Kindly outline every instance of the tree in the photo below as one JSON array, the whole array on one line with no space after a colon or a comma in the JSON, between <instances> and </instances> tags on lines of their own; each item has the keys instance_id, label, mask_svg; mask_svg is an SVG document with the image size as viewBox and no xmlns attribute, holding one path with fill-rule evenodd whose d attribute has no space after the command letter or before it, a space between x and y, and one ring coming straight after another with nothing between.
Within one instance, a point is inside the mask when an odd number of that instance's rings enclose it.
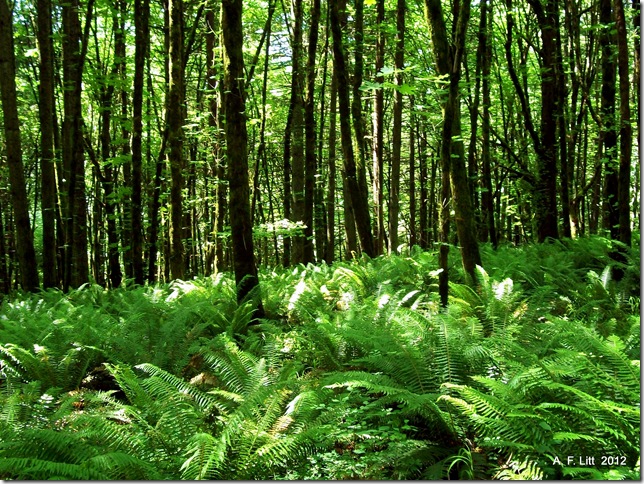
<instances>
[{"instance_id":1,"label":"tree","mask_svg":"<svg viewBox=\"0 0 644 484\"><path fill-rule=\"evenodd\" d=\"M397 88L394 91L393 124L393 149L391 167L389 205L389 254L395 254L398 250L398 225L400 206L400 172L402 140L401 138L402 124L403 95L401 90L403 82L404 54L405 12L405 0L398 0L396 12L396 41L394 67L396 71L395 76L395 84Z\"/></svg>"},{"instance_id":2,"label":"tree","mask_svg":"<svg viewBox=\"0 0 644 484\"><path fill-rule=\"evenodd\" d=\"M81 33L81 27L79 17L79 0L72 0L62 5L63 59L64 111L62 145L64 189L65 237L65 266L63 286L65 290L81 286L89 280L86 195L84 150L82 141L82 76L87 48L87 37L93 9L93 0L88 1L85 23L85 33Z\"/></svg>"},{"instance_id":3,"label":"tree","mask_svg":"<svg viewBox=\"0 0 644 484\"><path fill-rule=\"evenodd\" d=\"M383 169L383 157L384 127L383 123L384 111L384 77L382 73L384 66L384 59L386 39L385 34L385 0L376 0L376 33L375 56L375 81L381 86L374 90L372 121L372 161L373 183L373 199L375 218L374 252L379 255L383 253L385 234L384 214L383 205L384 200L383 195L384 176Z\"/></svg>"},{"instance_id":4,"label":"tree","mask_svg":"<svg viewBox=\"0 0 644 484\"><path fill-rule=\"evenodd\" d=\"M313 237L315 176L317 167L316 152L316 141L315 100L316 59L320 16L320 0L312 0L310 20L310 27L308 45L308 56L306 68L306 97L304 104L305 150L304 199L303 221L305 226L304 233L303 262L314 262ZM323 250L320 246L317 250Z\"/></svg>"},{"instance_id":5,"label":"tree","mask_svg":"<svg viewBox=\"0 0 644 484\"><path fill-rule=\"evenodd\" d=\"M34 244L29 215L29 205L27 196L22 157L22 148L17 103L15 57L14 50L12 13L6 0L0 0L0 45L4 46L0 51L0 94L2 102L5 140L6 144L7 163L9 170L10 190L15 221L17 238L16 245L20 270L22 289L35 292L39 287L39 279L36 264Z\"/></svg>"},{"instance_id":6,"label":"tree","mask_svg":"<svg viewBox=\"0 0 644 484\"><path fill-rule=\"evenodd\" d=\"M144 77L145 63L148 51L149 37L149 0L135 0L135 62L133 90L132 147L132 172L131 229L132 261L134 280L136 284L143 284L144 280L143 261L142 192L142 171L143 103Z\"/></svg>"},{"instance_id":7,"label":"tree","mask_svg":"<svg viewBox=\"0 0 644 484\"><path fill-rule=\"evenodd\" d=\"M358 173L353 149L351 127L350 122L349 81L341 29L340 27L339 0L331 0L331 16L330 20L333 40L334 66L338 81L338 105L340 117L341 140L344 157L344 177L350 197L352 211L354 216L358 234L363 252L371 258L375 255L367 197L358 180Z\"/></svg>"},{"instance_id":8,"label":"tree","mask_svg":"<svg viewBox=\"0 0 644 484\"><path fill-rule=\"evenodd\" d=\"M51 15L51 0L37 0L37 35L40 55L39 84L39 111L41 135L41 208L43 228L43 285L45 289L58 286L59 282L57 274L56 225L57 197L55 168L54 133L55 100L54 93L54 72Z\"/></svg>"},{"instance_id":9,"label":"tree","mask_svg":"<svg viewBox=\"0 0 644 484\"><path fill-rule=\"evenodd\" d=\"M620 109L619 140L620 155L618 185L619 240L627 245L631 246L630 203L630 197L632 134L630 104L630 85L629 72L630 68L627 42L626 21L623 0L615 0L614 7L617 36L619 83Z\"/></svg>"},{"instance_id":10,"label":"tree","mask_svg":"<svg viewBox=\"0 0 644 484\"><path fill-rule=\"evenodd\" d=\"M168 156L172 180L171 189L171 224L170 237L171 241L170 252L170 271L173 279L183 279L185 269L183 239L183 206L182 199L184 160L184 139L183 126L185 117L184 110L184 49L183 22L184 18L183 9L183 0L169 0L169 38L170 82L168 94L167 113L168 141L169 151Z\"/></svg>"},{"instance_id":11,"label":"tree","mask_svg":"<svg viewBox=\"0 0 644 484\"><path fill-rule=\"evenodd\" d=\"M463 150L463 142L461 138L459 81L461 77L461 66L465 43L466 29L470 14L470 1L466 0L461 3L455 16L457 20L451 42L448 37L440 0L425 0L425 15L430 29L437 73L448 81L443 101L443 115L441 141L441 165L443 178L441 200L443 206L441 214L442 240L440 259L443 272L441 282L441 299L444 306L447 302L447 246L446 227L448 215L447 202L448 194L446 185L448 175L454 207L457 230L461 252L463 267L473 283L477 282L476 266L482 264L475 232L474 217L468 183Z\"/></svg>"},{"instance_id":12,"label":"tree","mask_svg":"<svg viewBox=\"0 0 644 484\"><path fill-rule=\"evenodd\" d=\"M242 16L243 0L222 0L221 22L223 45L224 95L226 150L230 194L229 205L235 278L237 286L237 301L241 303L246 301L248 297L257 297L257 306L254 316L258 319L264 316L255 258L249 199L248 155L247 150L248 139L245 113L244 74Z\"/></svg>"}]
</instances>

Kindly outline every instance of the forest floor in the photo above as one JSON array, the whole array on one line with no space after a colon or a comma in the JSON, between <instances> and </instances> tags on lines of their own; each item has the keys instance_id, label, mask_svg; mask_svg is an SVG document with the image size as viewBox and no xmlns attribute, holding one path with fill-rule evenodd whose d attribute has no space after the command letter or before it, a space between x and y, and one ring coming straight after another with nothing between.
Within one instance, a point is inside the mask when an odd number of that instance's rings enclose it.
<instances>
[{"instance_id":1,"label":"forest floor","mask_svg":"<svg viewBox=\"0 0 644 484\"><path fill-rule=\"evenodd\" d=\"M483 265L477 290L464 285L457 248L451 250L449 307L441 309L437 289L436 253L417 250L398 256L260 271L266 319L251 325L252 303L236 305L234 282L228 273L159 285L108 290L93 284L66 294L56 291L8 296L0 307L0 479L348 479L640 479L640 253L628 249L626 265L614 261L615 241L594 237L518 247L482 248Z\"/></svg>"}]
</instances>

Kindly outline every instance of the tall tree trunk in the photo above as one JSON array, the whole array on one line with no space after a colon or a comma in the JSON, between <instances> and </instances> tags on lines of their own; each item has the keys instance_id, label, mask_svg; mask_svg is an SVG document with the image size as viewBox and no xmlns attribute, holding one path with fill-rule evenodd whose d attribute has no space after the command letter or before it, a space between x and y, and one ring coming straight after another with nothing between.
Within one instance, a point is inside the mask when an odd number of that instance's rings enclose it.
<instances>
[{"instance_id":1,"label":"tall tree trunk","mask_svg":"<svg viewBox=\"0 0 644 484\"><path fill-rule=\"evenodd\" d=\"M601 69L602 73L601 102L600 110L601 116L600 139L604 171L603 188L602 227L610 232L610 237L617 240L619 233L618 188L619 184L618 180L617 143L617 130L615 123L616 73L613 49L615 43L615 36L612 30L612 19L611 0L600 0L600 22L603 27L600 36L600 42L602 54Z\"/></svg>"},{"instance_id":2,"label":"tall tree trunk","mask_svg":"<svg viewBox=\"0 0 644 484\"><path fill-rule=\"evenodd\" d=\"M303 219L305 227L304 231L303 262L314 262L313 243L313 226L315 179L317 163L316 156L316 124L314 115L315 107L316 54L317 50L320 17L321 13L320 0L312 0L308 46L308 57L306 70L307 78L307 86L305 104L305 165L304 188L304 207Z\"/></svg>"},{"instance_id":3,"label":"tall tree trunk","mask_svg":"<svg viewBox=\"0 0 644 484\"><path fill-rule=\"evenodd\" d=\"M560 190L562 213L563 236L567 238L571 238L570 195L570 176L572 172L571 167L569 167L568 144L569 137L568 128L568 118L569 114L568 103L568 92L567 79L563 59L561 32L561 28L559 18L559 1L554 1L555 59L555 81L556 99L555 101L557 138L559 143L559 155L560 165L559 176L561 185Z\"/></svg>"},{"instance_id":4,"label":"tall tree trunk","mask_svg":"<svg viewBox=\"0 0 644 484\"><path fill-rule=\"evenodd\" d=\"M235 277L237 288L237 302L242 303L249 297L256 297L257 307L254 314L255 318L260 318L264 315L255 260L249 198L249 187L246 120L245 115L245 100L243 80L244 68L243 51L242 10L243 0L223 0L221 18L223 46L224 86L224 97L226 148L226 154L229 168L228 175L230 190L230 216Z\"/></svg>"},{"instance_id":5,"label":"tall tree trunk","mask_svg":"<svg viewBox=\"0 0 644 484\"><path fill-rule=\"evenodd\" d=\"M64 110L62 154L63 152L63 176L65 180L65 202L66 248L64 289L76 288L89 281L89 267L87 251L87 213L85 193L85 164L82 137L82 108L81 97L83 64L86 47L86 41L81 46L81 28L79 18L79 0L72 0L62 6ZM86 21L86 29L90 21L92 2L87 5L88 13Z\"/></svg>"},{"instance_id":6,"label":"tall tree trunk","mask_svg":"<svg viewBox=\"0 0 644 484\"><path fill-rule=\"evenodd\" d=\"M167 115L169 155L169 160L172 181L170 194L171 212L171 234L170 271L172 279L183 279L185 267L184 260L184 250L182 237L183 227L183 212L182 199L184 160L183 134L184 114L184 71L183 52L184 48L183 19L183 0L169 0L169 14L170 22L169 26L170 46L169 52L170 66L170 83L168 95Z\"/></svg>"},{"instance_id":7,"label":"tall tree trunk","mask_svg":"<svg viewBox=\"0 0 644 484\"><path fill-rule=\"evenodd\" d=\"M619 143L620 153L618 188L619 239L619 240L630 247L631 243L630 206L630 181L631 175L630 171L632 143L632 131L630 105L630 86L629 73L630 67L628 51L628 42L626 28L626 21L623 0L614 0L614 8L617 31L618 64L619 78L620 112Z\"/></svg>"},{"instance_id":8,"label":"tall tree trunk","mask_svg":"<svg viewBox=\"0 0 644 484\"><path fill-rule=\"evenodd\" d=\"M340 24L340 15L338 9L338 0L331 0L331 27L333 40L334 66L338 79L338 100L341 130L341 138L344 156L344 170L357 230L363 252L370 257L375 256L367 195L360 187L352 143L350 119L349 86L348 74Z\"/></svg>"},{"instance_id":9,"label":"tall tree trunk","mask_svg":"<svg viewBox=\"0 0 644 484\"><path fill-rule=\"evenodd\" d=\"M0 50L0 94L2 102L7 161L9 172L10 191L16 227L16 246L20 271L22 290L34 291L39 289L39 280L36 263L33 237L29 216L29 203L27 195L22 156L22 151L17 104L15 57L13 37L12 14L6 0L0 0L0 45L4 46Z\"/></svg>"},{"instance_id":10,"label":"tall tree trunk","mask_svg":"<svg viewBox=\"0 0 644 484\"><path fill-rule=\"evenodd\" d=\"M56 226L57 196L55 166L54 137L54 120L55 112L53 50L51 16L51 0L37 0L37 34L40 56L39 112L41 135L41 202L43 242L43 288L57 287L59 283L56 265L57 258L55 224Z\"/></svg>"},{"instance_id":11,"label":"tall tree trunk","mask_svg":"<svg viewBox=\"0 0 644 484\"><path fill-rule=\"evenodd\" d=\"M0 197L0 293L7 294L10 292L10 279L7 261L7 251L5 234L5 230L4 228L5 224L4 220L6 219L2 200Z\"/></svg>"},{"instance_id":12,"label":"tall tree trunk","mask_svg":"<svg viewBox=\"0 0 644 484\"><path fill-rule=\"evenodd\" d=\"M373 200L375 217L375 224L374 251L376 255L383 254L385 233L383 202L384 200L383 193L384 177L383 154L384 132L383 120L384 110L384 77L381 72L384 67L385 38L385 0L376 0L376 29L375 62L376 82L381 86L374 90L372 121L372 160L373 182Z\"/></svg>"},{"instance_id":13,"label":"tall tree trunk","mask_svg":"<svg viewBox=\"0 0 644 484\"><path fill-rule=\"evenodd\" d=\"M490 113L491 99L490 90L491 44L488 33L492 24L491 3L490 5L484 0L481 3L481 28L479 42L483 44L482 59L482 100L483 104L482 121L482 136L481 155L483 192L481 197L482 211L482 231L483 235L482 240L487 241L488 237L494 248L498 245L495 223L494 200L494 194L492 185L491 174L490 131Z\"/></svg>"},{"instance_id":14,"label":"tall tree trunk","mask_svg":"<svg viewBox=\"0 0 644 484\"><path fill-rule=\"evenodd\" d=\"M402 136L402 119L403 97L401 87L403 83L404 53L405 9L405 0L397 0L396 19L396 43L394 63L395 69L395 85L400 88L394 90L393 122L393 148L391 164L389 201L389 253L395 255L398 251L399 240L398 233L398 226L400 206L400 171Z\"/></svg>"},{"instance_id":15,"label":"tall tree trunk","mask_svg":"<svg viewBox=\"0 0 644 484\"><path fill-rule=\"evenodd\" d=\"M421 131L420 125L416 127L419 139L419 147L418 151L419 165L420 200L419 223L420 236L419 245L425 250L429 247L429 233L430 229L429 218L429 207L430 203L428 191L428 178L427 155L427 148L426 137Z\"/></svg>"},{"instance_id":16,"label":"tall tree trunk","mask_svg":"<svg viewBox=\"0 0 644 484\"><path fill-rule=\"evenodd\" d=\"M213 223L214 227L213 233L215 250L214 255L214 269L216 273L224 268L224 243L222 238L218 236L224 229L227 205L226 167L225 158L222 154L221 146L222 114L220 107L223 89L222 74L217 69L218 62L215 56L217 38L219 34L219 22L214 7L206 12L206 29L207 82L209 93L209 111L208 124L211 130L211 149L214 168L214 175L218 180L215 187L216 198Z\"/></svg>"},{"instance_id":17,"label":"tall tree trunk","mask_svg":"<svg viewBox=\"0 0 644 484\"><path fill-rule=\"evenodd\" d=\"M135 284L144 284L143 257L142 178L143 97L145 61L148 54L149 36L149 0L135 0L134 10L135 32L135 48L133 92L132 147L132 187L131 210L131 230L132 266Z\"/></svg>"},{"instance_id":18,"label":"tall tree trunk","mask_svg":"<svg viewBox=\"0 0 644 484\"><path fill-rule=\"evenodd\" d=\"M556 196L557 192L556 181L558 176L556 147L557 147L556 129L557 125L557 83L556 79L557 65L556 42L557 19L558 13L555 0L545 0L543 4L538 0L528 0L537 17L541 32L542 45L541 52L542 61L541 78L541 138L535 147L537 154L538 166L537 180L533 200L537 225L537 233L539 242L543 242L547 238L558 238L558 224Z\"/></svg>"},{"instance_id":19,"label":"tall tree trunk","mask_svg":"<svg viewBox=\"0 0 644 484\"><path fill-rule=\"evenodd\" d=\"M447 206L449 194L446 188L446 171L449 176L459 242L461 249L463 268L473 284L477 283L476 266L482 264L475 232L474 215L471 202L464 156L463 142L461 138L459 85L466 30L470 14L470 0L464 0L459 7L453 41L449 43L440 0L425 0L425 14L430 30L437 68L440 75L448 76L449 82L443 103L443 122L441 140L441 163L443 180L441 197L442 209L441 225L443 234L440 257L443 278L447 278L447 252L448 248L446 239L448 210ZM444 306L447 302L447 283L440 279L441 299Z\"/></svg>"},{"instance_id":20,"label":"tall tree trunk","mask_svg":"<svg viewBox=\"0 0 644 484\"><path fill-rule=\"evenodd\" d=\"M326 247L328 226L326 207L324 202L325 192L325 187L326 159L324 155L324 147L326 139L325 134L327 132L326 125L326 95L328 80L328 65L329 43L329 11L328 7L326 12L325 35L325 42L322 48L323 54L322 63L322 81L320 93L319 112L319 122L317 140L318 140L317 155L317 172L314 182L315 191L314 210L314 220L316 251L316 260L319 262L325 260L327 251Z\"/></svg>"},{"instance_id":21,"label":"tall tree trunk","mask_svg":"<svg viewBox=\"0 0 644 484\"><path fill-rule=\"evenodd\" d=\"M291 142L292 198L291 205L292 211L291 220L296 223L300 222L304 223L305 213L305 170L304 147L304 96L302 56L303 48L302 42L303 36L302 32L303 14L303 0L292 0L293 22L292 69L290 107L292 114L290 127L291 131ZM292 262L296 264L305 262L304 256L305 234L299 234L292 237Z\"/></svg>"},{"instance_id":22,"label":"tall tree trunk","mask_svg":"<svg viewBox=\"0 0 644 484\"><path fill-rule=\"evenodd\" d=\"M336 129L337 85L337 77L334 69L333 71L331 84L330 113L328 144L328 161L329 165L328 176L327 207L327 228L325 258L326 264L330 264L334 261L335 251L335 203L336 181Z\"/></svg>"},{"instance_id":23,"label":"tall tree trunk","mask_svg":"<svg viewBox=\"0 0 644 484\"><path fill-rule=\"evenodd\" d=\"M416 122L413 112L410 116L409 143L409 233L409 244L410 248L418 244L417 228L416 221L416 165L416 142L415 138L416 128L415 124ZM412 97L409 103L413 106L414 102Z\"/></svg>"},{"instance_id":24,"label":"tall tree trunk","mask_svg":"<svg viewBox=\"0 0 644 484\"><path fill-rule=\"evenodd\" d=\"M357 181L362 197L368 200L368 188L366 176L365 131L364 123L362 115L362 85L364 70L364 57L363 53L364 45L364 0L354 0L354 33L355 57L353 73L351 109L351 116L355 143L354 156L356 167ZM369 253L372 249L365 250L362 239L360 239L362 249L365 253ZM342 26L346 25L345 16L339 17L343 23ZM371 234L371 227L369 231Z\"/></svg>"},{"instance_id":25,"label":"tall tree trunk","mask_svg":"<svg viewBox=\"0 0 644 484\"><path fill-rule=\"evenodd\" d=\"M110 159L112 151L111 127L113 100L116 81L122 62L121 57L125 52L125 34L120 27L117 11L113 10L113 28L115 32L114 49L114 59L112 68L101 89L102 104L101 117L101 158L104 164L104 175L97 169L97 175L103 185L105 205L105 216L107 223L108 255L108 275L112 289L118 287L123 279L119 257L119 246L116 220L118 199L116 195L116 186L118 173Z\"/></svg>"}]
</instances>

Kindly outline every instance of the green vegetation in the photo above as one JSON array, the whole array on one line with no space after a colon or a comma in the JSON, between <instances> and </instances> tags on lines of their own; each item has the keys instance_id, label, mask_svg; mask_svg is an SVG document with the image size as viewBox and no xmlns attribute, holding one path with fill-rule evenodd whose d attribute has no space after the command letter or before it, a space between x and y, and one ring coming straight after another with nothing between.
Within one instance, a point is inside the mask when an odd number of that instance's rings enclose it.
<instances>
[{"instance_id":1,"label":"green vegetation","mask_svg":"<svg viewBox=\"0 0 644 484\"><path fill-rule=\"evenodd\" d=\"M466 284L456 249L451 251L449 307L441 308L437 287L436 254L416 250L397 256L260 271L265 319L252 326L253 303L237 305L233 277L225 274L161 285L125 287L109 290L93 284L65 293L54 290L5 298L0 309L0 479L540 479L640 479L640 381L639 252L621 247L627 259L623 266L610 259L619 242L593 237L516 248L483 246L478 291Z\"/></svg>"}]
</instances>

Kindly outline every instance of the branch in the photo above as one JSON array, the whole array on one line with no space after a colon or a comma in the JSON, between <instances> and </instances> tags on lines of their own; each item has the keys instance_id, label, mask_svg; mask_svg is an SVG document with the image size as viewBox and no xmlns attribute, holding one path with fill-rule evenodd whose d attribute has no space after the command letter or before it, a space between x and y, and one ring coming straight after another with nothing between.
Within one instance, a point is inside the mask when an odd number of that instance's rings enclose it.
<instances>
[{"instance_id":1,"label":"branch","mask_svg":"<svg viewBox=\"0 0 644 484\"><path fill-rule=\"evenodd\" d=\"M542 150L540 137L537 133L533 124L526 94L520 84L512 59L512 28L514 23L511 12L511 0L508 0L507 25L507 31L508 33L505 44L505 50L509 73L514 86L520 101L522 114L524 118L525 126L529 133L534 145L535 150L540 157Z\"/></svg>"}]
</instances>

